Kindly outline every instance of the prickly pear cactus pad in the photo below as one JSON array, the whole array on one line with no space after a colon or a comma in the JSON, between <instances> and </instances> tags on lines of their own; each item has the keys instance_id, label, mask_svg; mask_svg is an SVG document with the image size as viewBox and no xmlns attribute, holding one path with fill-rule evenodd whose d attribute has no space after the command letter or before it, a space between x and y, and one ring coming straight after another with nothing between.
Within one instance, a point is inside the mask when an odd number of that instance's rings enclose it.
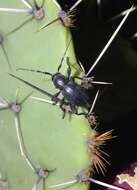
<instances>
[{"instance_id":1,"label":"prickly pear cactus pad","mask_svg":"<svg viewBox=\"0 0 137 190\"><path fill-rule=\"evenodd\" d=\"M0 176L0 190L38 190L63 189L68 188L68 190L87 190L90 182L117 190L121 189L92 178L93 172L100 171L105 174L106 164L110 164L107 159L108 154L103 151L102 148L106 141L111 139L113 130L107 131L99 135L97 129L97 118L93 111L100 91L96 85L107 85L112 86L112 82L97 81L91 76L89 76L109 47L115 38L134 7L133 6L129 9L87 73L85 73L84 68L81 63L77 63L73 47L73 41L68 27L74 27L74 19L75 10L82 0L77 0L74 5L65 12L55 0L11 0L4 1L0 0L0 77ZM93 96L89 97L87 91L89 88L93 89Z\"/></svg>"},{"instance_id":2,"label":"prickly pear cactus pad","mask_svg":"<svg viewBox=\"0 0 137 190\"><path fill-rule=\"evenodd\" d=\"M91 160L87 146L87 140L91 132L90 126L83 116L80 117L73 115L70 119L68 115L62 120L62 112L59 107L48 104L32 99L32 96L51 100L42 94L12 77L7 73L12 73L53 94L57 92L51 81L51 76L24 71L18 71L15 69L22 68L33 69L55 73L71 37L69 30L63 26L59 20L42 31L37 32L42 25L49 22L57 17L58 12L58 8L51 0L41 1L32 1L29 4L27 1L9 0L4 1L0 0L0 8L8 8L0 11L0 88L0 190L24 190L46 189L51 189L53 185L69 181L74 180L76 175L82 170L88 167ZM76 64L72 41L66 54L72 64ZM70 190L83 190L88 188L88 183L77 183L67 188ZM63 66L60 71L65 74L67 67L65 63L66 59L64 59ZM77 71L73 68L73 73ZM17 10L12 12L13 8Z\"/></svg>"}]
</instances>

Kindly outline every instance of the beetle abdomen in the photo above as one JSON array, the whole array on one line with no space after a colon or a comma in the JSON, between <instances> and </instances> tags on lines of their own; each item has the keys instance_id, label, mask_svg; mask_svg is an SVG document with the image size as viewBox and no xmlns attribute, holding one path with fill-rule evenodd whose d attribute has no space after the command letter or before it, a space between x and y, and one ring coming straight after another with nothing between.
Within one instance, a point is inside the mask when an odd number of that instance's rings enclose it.
<instances>
[{"instance_id":1,"label":"beetle abdomen","mask_svg":"<svg viewBox=\"0 0 137 190\"><path fill-rule=\"evenodd\" d=\"M69 104L73 104L77 106L80 106L88 108L90 107L90 99L86 90L84 89L86 88L81 87L81 86L74 83L75 84L68 84L64 86L62 93L66 99L71 103Z\"/></svg>"}]
</instances>

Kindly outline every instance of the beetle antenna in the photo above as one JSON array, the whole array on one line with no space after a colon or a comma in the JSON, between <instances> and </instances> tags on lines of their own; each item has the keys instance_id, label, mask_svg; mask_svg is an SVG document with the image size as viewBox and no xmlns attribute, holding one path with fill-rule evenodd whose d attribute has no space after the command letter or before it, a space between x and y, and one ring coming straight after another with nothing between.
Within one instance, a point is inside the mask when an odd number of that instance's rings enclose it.
<instances>
[{"instance_id":1,"label":"beetle antenna","mask_svg":"<svg viewBox=\"0 0 137 190\"><path fill-rule=\"evenodd\" d=\"M62 58L61 59L60 63L58 67L58 71L57 69L58 73L61 67L65 57L67 53L69 47L72 40L71 38L68 43L65 51Z\"/></svg>"},{"instance_id":2,"label":"beetle antenna","mask_svg":"<svg viewBox=\"0 0 137 190\"><path fill-rule=\"evenodd\" d=\"M52 76L52 74L48 72L44 72L39 70L27 69L23 68L20 68L16 69L16 71L21 70L26 71L35 72L43 74Z\"/></svg>"},{"instance_id":3,"label":"beetle antenna","mask_svg":"<svg viewBox=\"0 0 137 190\"><path fill-rule=\"evenodd\" d=\"M21 78L10 73L8 74L13 77L14 78L15 78L20 81L26 84L36 90L42 93L47 95L48 97L53 98L53 95L50 93L49 93L46 91L28 82L22 79ZM59 100L56 96L56 101L60 101ZM55 101L55 96L54 99Z\"/></svg>"},{"instance_id":4,"label":"beetle antenna","mask_svg":"<svg viewBox=\"0 0 137 190\"><path fill-rule=\"evenodd\" d=\"M129 9L124 17L116 29L107 43L97 58L90 69L89 70L87 74L86 73L86 77L89 76L89 75L93 70L100 60L106 51L109 47L116 36L127 19L130 13L134 7L133 4L130 9Z\"/></svg>"}]
</instances>

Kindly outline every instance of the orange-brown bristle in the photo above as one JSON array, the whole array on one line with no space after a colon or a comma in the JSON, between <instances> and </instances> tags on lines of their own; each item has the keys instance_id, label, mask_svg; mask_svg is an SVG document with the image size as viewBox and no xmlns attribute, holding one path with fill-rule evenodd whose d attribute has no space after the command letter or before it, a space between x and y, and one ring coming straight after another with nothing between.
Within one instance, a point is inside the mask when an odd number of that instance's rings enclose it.
<instances>
[{"instance_id":1,"label":"orange-brown bristle","mask_svg":"<svg viewBox=\"0 0 137 190\"><path fill-rule=\"evenodd\" d=\"M73 19L74 15L73 14L71 15L72 14L68 15L65 17L64 18L62 21L64 26L67 27L71 28L74 27L74 21L76 20Z\"/></svg>"},{"instance_id":2,"label":"orange-brown bristle","mask_svg":"<svg viewBox=\"0 0 137 190\"><path fill-rule=\"evenodd\" d=\"M87 119L88 119L88 123L89 122L91 126L96 126L97 124L97 119L98 117L94 115L89 115Z\"/></svg>"},{"instance_id":3,"label":"orange-brown bristle","mask_svg":"<svg viewBox=\"0 0 137 190\"><path fill-rule=\"evenodd\" d=\"M93 130L88 141L88 148L91 155L91 165L95 168L97 172L101 171L104 175L104 173L106 169L106 164L110 164L105 158L105 156L110 156L107 153L102 150L101 151L101 146L104 145L105 145L107 139L108 140L114 138L112 135L112 132L113 130L108 131L104 133L100 134L95 130Z\"/></svg>"},{"instance_id":4,"label":"orange-brown bristle","mask_svg":"<svg viewBox=\"0 0 137 190\"><path fill-rule=\"evenodd\" d=\"M79 172L79 173L76 177L77 181L80 182L87 182L91 174L91 172L89 168L89 167L85 169Z\"/></svg>"},{"instance_id":5,"label":"orange-brown bristle","mask_svg":"<svg viewBox=\"0 0 137 190\"><path fill-rule=\"evenodd\" d=\"M62 10L61 10L58 15L59 15L59 17L61 21L64 26L69 28L74 27L74 22L75 22L74 18L75 14L74 15L74 11L75 10L66 12Z\"/></svg>"}]
</instances>

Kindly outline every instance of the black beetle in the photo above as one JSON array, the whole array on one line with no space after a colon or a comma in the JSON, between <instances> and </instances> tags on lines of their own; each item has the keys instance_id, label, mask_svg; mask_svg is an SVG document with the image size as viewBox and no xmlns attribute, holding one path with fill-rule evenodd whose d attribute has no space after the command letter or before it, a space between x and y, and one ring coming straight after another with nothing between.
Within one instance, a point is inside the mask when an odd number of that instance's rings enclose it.
<instances>
[{"instance_id":1,"label":"black beetle","mask_svg":"<svg viewBox=\"0 0 137 190\"><path fill-rule=\"evenodd\" d=\"M82 107L87 109L88 111L91 106L91 98L88 93L88 89L86 88L90 88L94 89L93 83L102 84L110 84L112 83L102 82L98 82L93 80L93 77L85 78L83 76L83 78L75 76L71 76L71 69L69 61L69 59L67 56L67 66L68 64L67 72L67 76L64 75L60 73L60 71L64 57L63 55L63 57L59 66L58 67L57 72L54 74L37 70L31 70L22 68L16 69L19 70L24 70L28 71L41 73L46 75L50 75L52 77L52 81L54 85L59 91L53 95L46 91L41 89L30 83L12 74L9 74L13 77L21 81L35 89L45 94L50 97L55 104L59 104L60 107L63 111L64 112L63 117L64 118L66 111L68 111L77 115L85 115L85 117L88 113L83 112L79 113L78 110L79 107ZM74 80L77 79L82 80L83 84L79 84ZM63 99L59 98L59 95L62 93ZM64 55L66 54L66 50L65 53Z\"/></svg>"},{"instance_id":2,"label":"black beetle","mask_svg":"<svg viewBox=\"0 0 137 190\"><path fill-rule=\"evenodd\" d=\"M21 68L20 70L25 70L32 71L41 73L49 75L52 77L53 85L54 83L55 87L59 89L59 93L58 91L55 95L53 95L44 90L12 74L9 74L13 77L25 83L35 89L36 89L42 93L43 93L50 97L55 103L55 104L59 104L65 114L66 108L66 106L69 107L69 111L78 115L86 115L86 116L91 112L85 113L86 112L78 113L78 109L79 107L83 107L87 109L88 110L91 104L90 99L90 98L87 92L87 88L91 88L93 87L92 83L101 84L111 84L113 83L99 82L92 80L95 78L91 77L88 77L89 75L98 63L116 36L126 20L132 11L134 7L132 6L127 12L122 20L110 38L90 69L87 74L83 77L79 77L71 76L71 70L69 61L67 61L68 68L67 71L67 77L59 72L61 67L68 48L71 41L69 42L64 54L58 67L57 73L53 74L50 73L37 70L37 71L34 70L24 69ZM80 84L76 83L75 80L76 78L81 80L83 82ZM58 97L61 92L63 96L63 98L62 99ZM91 107L91 111L93 106L94 102ZM81 68L83 69L83 67L81 64Z\"/></svg>"}]
</instances>

